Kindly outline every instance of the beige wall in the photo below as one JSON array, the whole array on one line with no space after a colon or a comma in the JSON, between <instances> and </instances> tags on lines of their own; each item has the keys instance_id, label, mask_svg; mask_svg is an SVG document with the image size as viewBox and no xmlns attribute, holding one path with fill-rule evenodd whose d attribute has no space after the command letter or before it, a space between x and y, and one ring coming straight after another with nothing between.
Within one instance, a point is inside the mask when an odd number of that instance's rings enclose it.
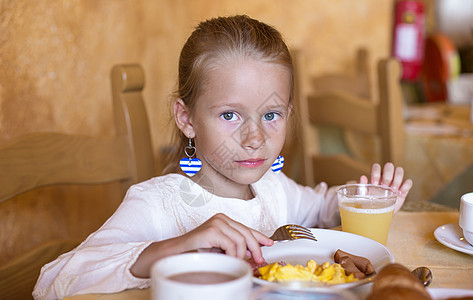
<instances>
[{"instance_id":1,"label":"beige wall","mask_svg":"<svg viewBox=\"0 0 473 300\"><path fill-rule=\"evenodd\" d=\"M153 0L58 0L54 1L0 0L0 56L1 60L0 85L0 144L26 133L40 131L53 131L89 134L111 134L113 129L109 73L114 64L126 62L137 62L142 64L146 73L145 99L151 123L154 147L156 151L168 142L168 95L173 91L180 48L196 24L203 19L221 15L244 13L273 25L280 30L291 47L303 48L308 53L309 69L312 74L354 70L353 57L356 48L363 45L370 50L372 60L389 54L392 0L301 0L217 1L199 0L195 1Z\"/></svg>"}]
</instances>

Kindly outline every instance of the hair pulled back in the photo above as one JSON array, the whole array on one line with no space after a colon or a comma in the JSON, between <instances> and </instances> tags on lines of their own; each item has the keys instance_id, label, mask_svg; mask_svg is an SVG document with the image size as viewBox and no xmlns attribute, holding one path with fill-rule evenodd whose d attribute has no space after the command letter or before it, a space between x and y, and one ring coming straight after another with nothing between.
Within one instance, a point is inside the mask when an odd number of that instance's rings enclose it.
<instances>
[{"instance_id":1,"label":"hair pulled back","mask_svg":"<svg viewBox=\"0 0 473 300\"><path fill-rule=\"evenodd\" d=\"M222 58L249 58L260 61L278 64L287 68L291 75L291 87L290 102L293 98L294 82L293 67L290 53L280 33L273 27L244 15L213 18L200 23L191 34L184 45L180 54L178 73L178 87L173 99L180 98L191 111L197 98L204 79L207 68L215 61ZM188 137L177 129L174 138L174 144L177 148L170 162L176 165L176 161L184 154L183 150L188 144Z\"/></svg>"}]
</instances>

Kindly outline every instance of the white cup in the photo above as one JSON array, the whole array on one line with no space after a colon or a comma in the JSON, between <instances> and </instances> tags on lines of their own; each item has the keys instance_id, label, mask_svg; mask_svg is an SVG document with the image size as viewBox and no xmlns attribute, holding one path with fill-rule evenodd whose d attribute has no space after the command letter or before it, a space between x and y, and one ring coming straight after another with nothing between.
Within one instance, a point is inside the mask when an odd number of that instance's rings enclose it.
<instances>
[{"instance_id":1,"label":"white cup","mask_svg":"<svg viewBox=\"0 0 473 300\"><path fill-rule=\"evenodd\" d=\"M246 300L250 299L252 284L252 270L249 264L243 260L217 253L188 253L167 257L159 260L153 264L151 271L151 278L152 300L161 300L190 299L197 300Z\"/></svg>"},{"instance_id":2,"label":"white cup","mask_svg":"<svg viewBox=\"0 0 473 300\"><path fill-rule=\"evenodd\" d=\"M462 195L460 204L459 219L459 225L462 229L464 238L473 246L473 192Z\"/></svg>"}]
</instances>

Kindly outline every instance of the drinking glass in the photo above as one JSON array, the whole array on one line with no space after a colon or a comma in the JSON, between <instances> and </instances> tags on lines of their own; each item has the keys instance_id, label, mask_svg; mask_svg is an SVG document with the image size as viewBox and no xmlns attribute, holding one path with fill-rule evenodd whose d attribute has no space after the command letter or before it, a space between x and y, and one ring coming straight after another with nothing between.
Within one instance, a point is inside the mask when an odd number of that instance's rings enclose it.
<instances>
[{"instance_id":1,"label":"drinking glass","mask_svg":"<svg viewBox=\"0 0 473 300\"><path fill-rule=\"evenodd\" d=\"M337 191L342 227L343 231L352 233L367 237L386 245L390 225L394 211L399 190L385 186L369 184L349 184L338 187Z\"/></svg>"}]
</instances>

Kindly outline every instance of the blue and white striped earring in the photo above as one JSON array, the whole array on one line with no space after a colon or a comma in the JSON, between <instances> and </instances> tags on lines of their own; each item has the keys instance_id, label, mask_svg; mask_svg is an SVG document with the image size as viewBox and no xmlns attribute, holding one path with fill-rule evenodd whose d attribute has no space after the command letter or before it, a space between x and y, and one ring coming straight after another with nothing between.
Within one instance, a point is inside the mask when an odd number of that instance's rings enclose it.
<instances>
[{"instance_id":1,"label":"blue and white striped earring","mask_svg":"<svg viewBox=\"0 0 473 300\"><path fill-rule=\"evenodd\" d=\"M272 171L277 174L278 173L280 172L284 164L284 157L279 155L272 165L271 168Z\"/></svg>"},{"instance_id":2,"label":"blue and white striped earring","mask_svg":"<svg viewBox=\"0 0 473 300\"><path fill-rule=\"evenodd\" d=\"M193 158L194 157L196 153L196 149L192 144L192 140L193 139L189 138L189 145L185 147L185 151L184 151L187 156L187 158L182 158L180 161L180 167L184 173L190 177L194 176L196 173L200 171L202 167L202 163L200 159L196 158L197 157Z\"/></svg>"}]
</instances>

